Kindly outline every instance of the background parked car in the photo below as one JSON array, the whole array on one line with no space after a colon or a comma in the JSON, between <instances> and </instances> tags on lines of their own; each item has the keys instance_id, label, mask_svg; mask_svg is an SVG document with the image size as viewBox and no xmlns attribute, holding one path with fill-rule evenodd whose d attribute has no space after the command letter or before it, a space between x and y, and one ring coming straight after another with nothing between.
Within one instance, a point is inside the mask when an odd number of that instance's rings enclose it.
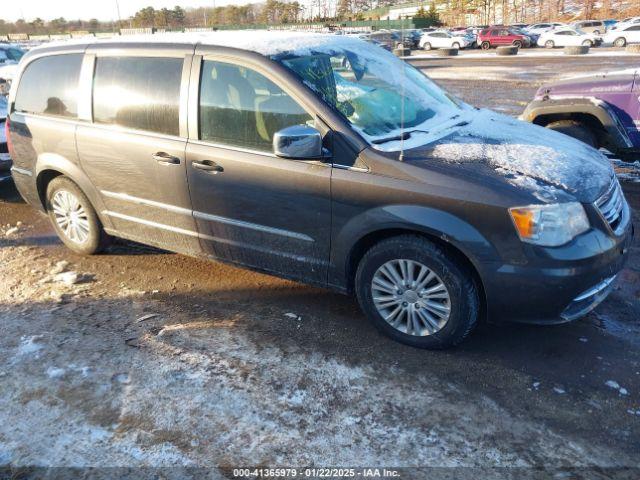
<instances>
[{"instance_id":1,"label":"background parked car","mask_svg":"<svg viewBox=\"0 0 640 480\"><path fill-rule=\"evenodd\" d=\"M603 21L595 20L589 20L583 21L576 22L571 25L574 29L582 31L587 33L591 33L597 35L604 34L606 31L606 27Z\"/></svg>"},{"instance_id":2,"label":"background parked car","mask_svg":"<svg viewBox=\"0 0 640 480\"><path fill-rule=\"evenodd\" d=\"M482 49L487 50L493 47L512 45L519 47L531 47L531 42L528 36L523 34L518 33L506 27L498 27L496 28L491 28L481 31L478 37L478 43Z\"/></svg>"},{"instance_id":3,"label":"background parked car","mask_svg":"<svg viewBox=\"0 0 640 480\"><path fill-rule=\"evenodd\" d=\"M599 46L602 42L602 38L593 34L586 33L572 28L562 28L558 29L552 30L541 35L538 40L538 45L542 47L549 48L572 46L590 46L588 47Z\"/></svg>"},{"instance_id":4,"label":"background parked car","mask_svg":"<svg viewBox=\"0 0 640 480\"><path fill-rule=\"evenodd\" d=\"M603 38L604 43L615 45L617 47L624 47L628 44L633 43L640 43L640 23L636 24L628 24L621 28L609 31Z\"/></svg>"},{"instance_id":5,"label":"background parked car","mask_svg":"<svg viewBox=\"0 0 640 480\"><path fill-rule=\"evenodd\" d=\"M422 32L414 29L409 30L405 30L400 32L402 42L405 47L413 49L418 48L420 40L422 36Z\"/></svg>"},{"instance_id":6,"label":"background parked car","mask_svg":"<svg viewBox=\"0 0 640 480\"><path fill-rule=\"evenodd\" d=\"M554 29L559 27L566 26L565 24L555 22L551 23L542 23L531 25L525 29L527 33L530 33L540 35Z\"/></svg>"},{"instance_id":7,"label":"background parked car","mask_svg":"<svg viewBox=\"0 0 640 480\"><path fill-rule=\"evenodd\" d=\"M618 21L614 19L608 19L603 21L607 30L608 31L618 23Z\"/></svg>"},{"instance_id":8,"label":"background parked car","mask_svg":"<svg viewBox=\"0 0 640 480\"><path fill-rule=\"evenodd\" d=\"M634 81L638 76L633 73L622 72L612 74L577 78L564 80L542 86L523 114L522 119L569 135L597 148L603 147L626 160L635 160L640 157L640 130L636 127L640 122L640 112L638 108L637 93L634 89Z\"/></svg>"},{"instance_id":9,"label":"background parked car","mask_svg":"<svg viewBox=\"0 0 640 480\"><path fill-rule=\"evenodd\" d=\"M368 37L368 41L373 42L385 49L390 51L394 49L396 44L396 40L393 37L390 32L373 32Z\"/></svg>"},{"instance_id":10,"label":"background parked car","mask_svg":"<svg viewBox=\"0 0 640 480\"><path fill-rule=\"evenodd\" d=\"M610 30L616 30L623 29L623 28L632 24L640 24L640 17L630 17L622 20L616 24L611 27Z\"/></svg>"},{"instance_id":11,"label":"background parked car","mask_svg":"<svg viewBox=\"0 0 640 480\"><path fill-rule=\"evenodd\" d=\"M521 28L514 27L510 27L510 30L518 34L524 35L528 37L530 41L530 45L533 46L537 45L537 41L538 41L540 35L533 33L527 31Z\"/></svg>"},{"instance_id":12,"label":"background parked car","mask_svg":"<svg viewBox=\"0 0 640 480\"><path fill-rule=\"evenodd\" d=\"M450 33L443 31L438 31L436 32L424 33L420 41L420 48L427 50L442 48L453 48L462 49L466 48L472 44L466 36L456 36Z\"/></svg>"}]
</instances>

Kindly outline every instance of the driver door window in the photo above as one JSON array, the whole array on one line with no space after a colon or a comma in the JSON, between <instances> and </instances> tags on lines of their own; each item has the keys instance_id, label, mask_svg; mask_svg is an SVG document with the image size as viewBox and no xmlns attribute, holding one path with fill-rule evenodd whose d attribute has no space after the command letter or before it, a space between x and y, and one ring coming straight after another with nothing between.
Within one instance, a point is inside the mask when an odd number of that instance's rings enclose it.
<instances>
[{"instance_id":1,"label":"driver door window","mask_svg":"<svg viewBox=\"0 0 640 480\"><path fill-rule=\"evenodd\" d=\"M254 70L232 64L214 61L204 61L202 68L200 87L199 122L199 140L265 152L272 152L272 141L274 133L286 127L303 124L313 125L313 118L295 102L292 98L273 82Z\"/></svg>"}]
</instances>

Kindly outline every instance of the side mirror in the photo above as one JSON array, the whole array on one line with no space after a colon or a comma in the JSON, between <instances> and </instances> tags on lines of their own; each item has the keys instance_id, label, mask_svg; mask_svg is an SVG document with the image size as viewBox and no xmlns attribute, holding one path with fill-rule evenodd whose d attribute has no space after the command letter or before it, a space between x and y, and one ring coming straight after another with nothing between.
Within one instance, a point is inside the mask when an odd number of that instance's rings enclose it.
<instances>
[{"instance_id":1,"label":"side mirror","mask_svg":"<svg viewBox=\"0 0 640 480\"><path fill-rule=\"evenodd\" d=\"M318 159L323 158L322 137L319 131L314 128L303 125L298 125L285 128L275 133L273 139L273 147L275 155L282 158L305 160L306 159Z\"/></svg>"}]
</instances>

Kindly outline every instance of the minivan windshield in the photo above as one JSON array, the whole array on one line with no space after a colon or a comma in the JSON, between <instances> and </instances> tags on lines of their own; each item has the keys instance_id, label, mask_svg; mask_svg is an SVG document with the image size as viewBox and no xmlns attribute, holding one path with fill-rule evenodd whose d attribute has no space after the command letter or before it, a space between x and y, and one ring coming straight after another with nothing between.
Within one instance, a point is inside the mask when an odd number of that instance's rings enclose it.
<instances>
[{"instance_id":1,"label":"minivan windshield","mask_svg":"<svg viewBox=\"0 0 640 480\"><path fill-rule=\"evenodd\" d=\"M347 119L354 128L372 145L381 145L388 141L398 140L399 135L410 135L411 131L428 133L429 129L458 115L463 106L416 69L377 46L358 41L308 48L303 52L289 52L277 55L273 58L293 72L325 102Z\"/></svg>"}]
</instances>

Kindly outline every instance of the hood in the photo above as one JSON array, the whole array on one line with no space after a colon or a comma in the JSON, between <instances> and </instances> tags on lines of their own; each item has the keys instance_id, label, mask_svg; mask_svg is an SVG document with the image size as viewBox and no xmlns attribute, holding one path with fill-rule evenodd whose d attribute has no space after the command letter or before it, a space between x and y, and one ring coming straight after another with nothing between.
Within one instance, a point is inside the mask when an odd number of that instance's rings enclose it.
<instances>
[{"instance_id":1,"label":"hood","mask_svg":"<svg viewBox=\"0 0 640 480\"><path fill-rule=\"evenodd\" d=\"M629 93L632 89L636 72L635 70L623 70L613 72L575 77L545 85L538 90L537 97L541 97L546 95L553 96L576 94L584 95L620 93Z\"/></svg>"},{"instance_id":2,"label":"hood","mask_svg":"<svg viewBox=\"0 0 640 480\"><path fill-rule=\"evenodd\" d=\"M530 194L539 202L548 203L570 201L574 199L589 204L599 197L609 184L614 174L609 160L600 152L568 136L486 110L475 111L466 123L434 142L405 152L404 157L407 161L454 165L479 178L487 176L502 183L507 183Z\"/></svg>"}]
</instances>

